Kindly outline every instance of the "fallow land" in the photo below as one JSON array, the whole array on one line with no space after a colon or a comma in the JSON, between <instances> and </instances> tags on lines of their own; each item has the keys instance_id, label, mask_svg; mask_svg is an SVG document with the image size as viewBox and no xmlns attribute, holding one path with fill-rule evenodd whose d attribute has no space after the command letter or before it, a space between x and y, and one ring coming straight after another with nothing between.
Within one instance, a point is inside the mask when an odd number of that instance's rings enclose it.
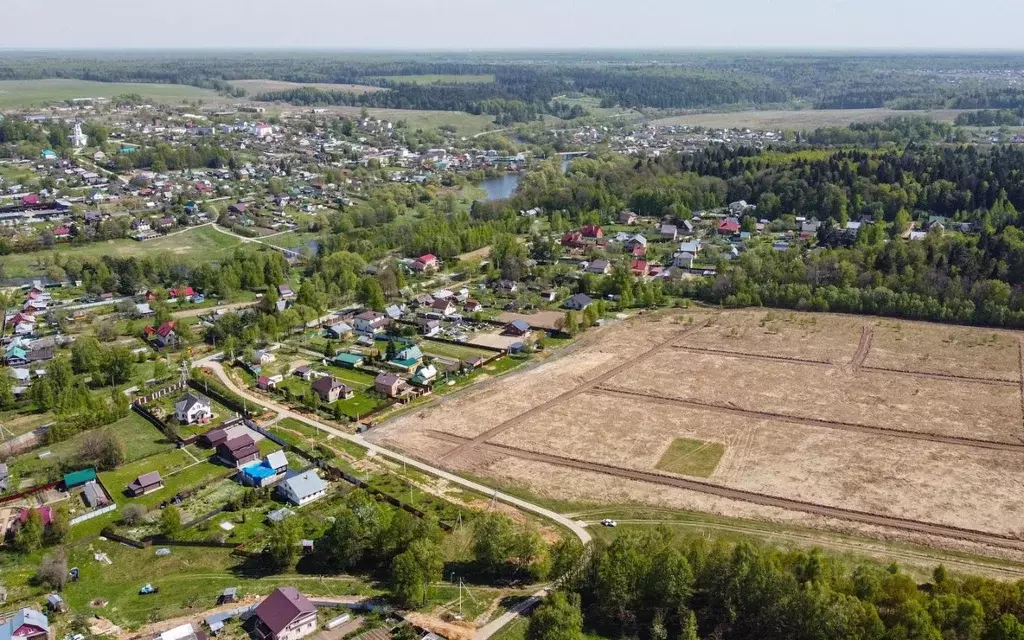
<instances>
[{"instance_id":1,"label":"fallow land","mask_svg":"<svg viewBox=\"0 0 1024 640\"><path fill-rule=\"evenodd\" d=\"M591 502L636 503L787 522L1024 558L1024 421L1021 370L1023 333L862 317L760 310L718 311L700 309L638 316L587 334L563 356L538 367L473 389L426 409L397 418L370 431L370 438L456 470L494 478L554 498Z\"/></svg>"}]
</instances>

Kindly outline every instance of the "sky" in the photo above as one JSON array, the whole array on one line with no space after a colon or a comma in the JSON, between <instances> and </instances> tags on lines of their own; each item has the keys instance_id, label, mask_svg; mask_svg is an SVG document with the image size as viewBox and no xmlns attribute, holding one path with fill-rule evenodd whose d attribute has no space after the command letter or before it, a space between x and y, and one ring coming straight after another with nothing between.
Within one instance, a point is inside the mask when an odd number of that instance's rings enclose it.
<instances>
[{"instance_id":1,"label":"sky","mask_svg":"<svg viewBox=\"0 0 1024 640\"><path fill-rule=\"evenodd\" d=\"M0 0L0 49L236 48L249 49L288 48L402 50L641 49L897 49L965 50L1024 49L1020 31L1024 16L1024 0L434 0L175 0L171 3L148 0L102 0L98 3L84 3L79 0Z\"/></svg>"}]
</instances>

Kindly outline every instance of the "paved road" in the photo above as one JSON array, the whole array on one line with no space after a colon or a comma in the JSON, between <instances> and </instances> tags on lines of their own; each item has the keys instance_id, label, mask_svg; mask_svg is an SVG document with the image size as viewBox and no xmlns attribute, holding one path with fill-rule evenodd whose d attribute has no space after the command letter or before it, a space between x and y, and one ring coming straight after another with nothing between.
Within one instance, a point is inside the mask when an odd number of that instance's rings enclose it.
<instances>
[{"instance_id":1,"label":"paved road","mask_svg":"<svg viewBox=\"0 0 1024 640\"><path fill-rule=\"evenodd\" d=\"M337 437L356 443L377 455L399 462L482 494L492 496L496 499L553 521L572 531L585 546L593 539L585 525L554 511L469 480L409 457L371 443L360 435L349 434L271 401L262 396L258 396L240 387L227 375L219 361L223 354L215 354L197 361L193 365L209 368L233 392L256 403L277 411L280 416L289 417L318 428ZM547 589L542 589L509 611L477 630L476 640L485 640L523 613L530 610L547 593Z\"/></svg>"}]
</instances>

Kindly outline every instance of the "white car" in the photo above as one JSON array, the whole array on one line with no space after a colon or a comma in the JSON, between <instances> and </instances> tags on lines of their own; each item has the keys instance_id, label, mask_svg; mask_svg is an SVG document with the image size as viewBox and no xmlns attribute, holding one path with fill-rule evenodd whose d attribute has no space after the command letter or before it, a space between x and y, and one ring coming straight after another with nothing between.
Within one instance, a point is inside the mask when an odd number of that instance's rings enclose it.
<instances>
[{"instance_id":1,"label":"white car","mask_svg":"<svg viewBox=\"0 0 1024 640\"><path fill-rule=\"evenodd\" d=\"M617 526L617 522L613 520L609 519L604 519L600 522L602 526L611 527L615 527Z\"/></svg>"}]
</instances>

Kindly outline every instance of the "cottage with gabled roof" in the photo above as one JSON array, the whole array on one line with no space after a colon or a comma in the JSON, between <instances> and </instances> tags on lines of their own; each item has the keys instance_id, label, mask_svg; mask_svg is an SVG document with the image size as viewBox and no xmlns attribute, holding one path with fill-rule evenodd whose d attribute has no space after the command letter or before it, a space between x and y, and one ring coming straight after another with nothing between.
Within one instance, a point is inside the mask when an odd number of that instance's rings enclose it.
<instances>
[{"instance_id":1,"label":"cottage with gabled roof","mask_svg":"<svg viewBox=\"0 0 1024 640\"><path fill-rule=\"evenodd\" d=\"M30 608L23 608L10 618L0 624L0 640L46 640L49 636L49 624L47 616L41 612Z\"/></svg>"},{"instance_id":2,"label":"cottage with gabled roof","mask_svg":"<svg viewBox=\"0 0 1024 640\"><path fill-rule=\"evenodd\" d=\"M298 640L317 631L317 610L313 604L293 587L282 587L275 590L257 606L253 613L255 620L254 632L257 640Z\"/></svg>"},{"instance_id":3,"label":"cottage with gabled roof","mask_svg":"<svg viewBox=\"0 0 1024 640\"><path fill-rule=\"evenodd\" d=\"M348 399L354 396L355 390L332 376L324 376L315 381L312 385L312 391L316 393L322 401L329 404L341 399Z\"/></svg>"},{"instance_id":4,"label":"cottage with gabled roof","mask_svg":"<svg viewBox=\"0 0 1024 640\"><path fill-rule=\"evenodd\" d=\"M286 478L278 485L278 492L288 501L297 506L303 506L326 495L327 485L317 474L315 470L310 470L303 473L294 475Z\"/></svg>"},{"instance_id":5,"label":"cottage with gabled roof","mask_svg":"<svg viewBox=\"0 0 1024 640\"><path fill-rule=\"evenodd\" d=\"M158 471L153 471L141 475L127 485L126 490L127 494L132 497L138 497L163 488L164 484L162 479Z\"/></svg>"},{"instance_id":6,"label":"cottage with gabled roof","mask_svg":"<svg viewBox=\"0 0 1024 640\"><path fill-rule=\"evenodd\" d=\"M253 438L247 434L223 441L216 449L218 457L226 464L232 467L239 468L259 458L259 450Z\"/></svg>"},{"instance_id":7,"label":"cottage with gabled roof","mask_svg":"<svg viewBox=\"0 0 1024 640\"><path fill-rule=\"evenodd\" d=\"M175 404L175 415L178 421L183 424L193 424L209 422L213 415L211 401L203 395L192 392L187 392L184 397Z\"/></svg>"}]
</instances>

